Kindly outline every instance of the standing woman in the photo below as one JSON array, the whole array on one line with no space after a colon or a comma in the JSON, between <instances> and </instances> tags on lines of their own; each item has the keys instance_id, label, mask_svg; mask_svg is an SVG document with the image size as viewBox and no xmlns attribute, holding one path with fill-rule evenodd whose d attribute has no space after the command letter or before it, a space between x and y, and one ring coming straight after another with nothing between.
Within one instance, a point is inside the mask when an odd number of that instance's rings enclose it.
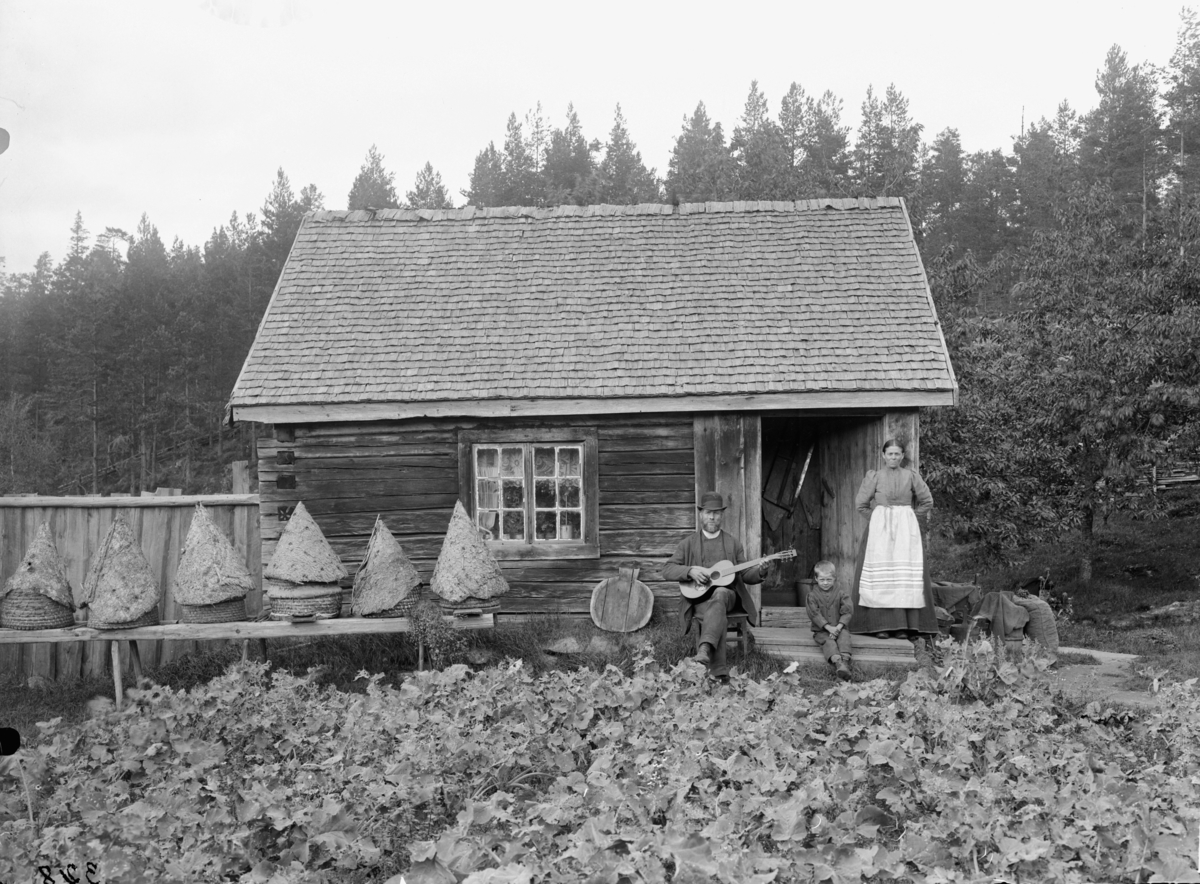
<instances>
[{"instance_id":1,"label":"standing woman","mask_svg":"<svg viewBox=\"0 0 1200 884\"><path fill-rule=\"evenodd\" d=\"M849 626L850 633L882 638L933 639L938 633L930 576L925 561L918 519L933 509L933 499L927 484L915 471L901 466L905 456L905 447L895 439L888 439L882 447L884 469L867 472L856 498L856 509L868 519L868 528L860 544L851 596L854 610ZM917 644L918 658L922 659L923 646Z\"/></svg>"}]
</instances>

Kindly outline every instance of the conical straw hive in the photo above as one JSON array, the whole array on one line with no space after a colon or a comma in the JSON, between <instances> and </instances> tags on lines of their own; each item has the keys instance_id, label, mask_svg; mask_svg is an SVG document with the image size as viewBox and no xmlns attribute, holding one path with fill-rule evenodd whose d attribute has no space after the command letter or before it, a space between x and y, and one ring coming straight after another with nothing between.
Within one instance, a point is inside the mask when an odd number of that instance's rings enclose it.
<instances>
[{"instance_id":1,"label":"conical straw hive","mask_svg":"<svg viewBox=\"0 0 1200 884\"><path fill-rule=\"evenodd\" d=\"M490 601L508 591L508 585L501 572L499 565L460 502L457 502L431 581L431 590L442 599L456 606L464 606L472 600ZM496 607L494 602L488 607Z\"/></svg>"},{"instance_id":2,"label":"conical straw hive","mask_svg":"<svg viewBox=\"0 0 1200 884\"><path fill-rule=\"evenodd\" d=\"M280 537L270 563L264 571L268 596L272 602L271 616L276 619L303 616L322 618L336 617L340 613L341 599L340 580L350 575L301 501L296 507Z\"/></svg>"},{"instance_id":3,"label":"conical straw hive","mask_svg":"<svg viewBox=\"0 0 1200 884\"><path fill-rule=\"evenodd\" d=\"M176 574L174 598L182 606L182 619L186 622L228 622L245 619L245 605L243 599L254 586L254 580L242 557L215 524L202 504L197 504Z\"/></svg>"},{"instance_id":4,"label":"conical straw hive","mask_svg":"<svg viewBox=\"0 0 1200 884\"><path fill-rule=\"evenodd\" d=\"M89 609L89 626L99 629L109 628L116 629L157 624L158 618L159 585L152 569L124 516L118 515L91 564L84 582L83 592L85 603Z\"/></svg>"},{"instance_id":5,"label":"conical straw hive","mask_svg":"<svg viewBox=\"0 0 1200 884\"><path fill-rule=\"evenodd\" d=\"M352 613L365 616L400 608L395 615L404 616L416 601L421 581L419 574L381 518L377 517L364 560L355 577L352 596Z\"/></svg>"},{"instance_id":6,"label":"conical straw hive","mask_svg":"<svg viewBox=\"0 0 1200 884\"><path fill-rule=\"evenodd\" d=\"M74 625L72 593L63 562L56 549L48 523L42 523L17 570L11 575L0 590L0 627L23 629L63 628Z\"/></svg>"}]
</instances>

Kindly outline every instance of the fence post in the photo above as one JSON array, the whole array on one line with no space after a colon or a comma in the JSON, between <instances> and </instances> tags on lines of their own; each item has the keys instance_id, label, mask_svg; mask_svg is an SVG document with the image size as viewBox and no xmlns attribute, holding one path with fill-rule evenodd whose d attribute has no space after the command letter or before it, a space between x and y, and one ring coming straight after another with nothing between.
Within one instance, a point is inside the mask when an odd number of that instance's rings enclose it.
<instances>
[{"instance_id":1,"label":"fence post","mask_svg":"<svg viewBox=\"0 0 1200 884\"><path fill-rule=\"evenodd\" d=\"M232 493L237 494L250 494L249 462L245 460L233 461L231 465L232 473Z\"/></svg>"}]
</instances>

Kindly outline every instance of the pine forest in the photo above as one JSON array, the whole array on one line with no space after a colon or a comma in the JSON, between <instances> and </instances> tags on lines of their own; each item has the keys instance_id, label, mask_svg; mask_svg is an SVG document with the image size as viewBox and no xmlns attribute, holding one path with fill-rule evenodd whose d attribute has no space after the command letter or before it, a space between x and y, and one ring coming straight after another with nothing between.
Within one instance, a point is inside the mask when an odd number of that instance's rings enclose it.
<instances>
[{"instance_id":1,"label":"pine forest","mask_svg":"<svg viewBox=\"0 0 1200 884\"><path fill-rule=\"evenodd\" d=\"M372 144L346 196L345 207L537 206L884 196L905 198L961 387L960 406L922 415L922 468L938 497L943 527L957 538L981 540L998 554L1075 529L1088 541L1095 523L1117 508L1153 516L1148 470L1197 460L1196 415L1200 391L1200 20L1185 10L1173 55L1165 68L1136 63L1117 45L1099 63L1091 109L1060 104L1050 115L1028 121L1010 146L968 153L954 127L933 134L911 116L908 99L897 85L869 89L856 107L828 91L818 95L794 82L784 95L769 96L752 81L739 119L712 120L703 102L683 113L666 169L649 168L618 106L604 138L589 137L573 106L555 124L539 105L522 116L509 115L501 137L478 150L466 190L452 196L431 162L416 172L412 187L401 195L383 154ZM0 275L0 493L85 494L179 487L190 493L228 490L227 463L256 456L253 425L228 426L224 407L305 211L342 207L310 185L298 190L280 168L260 208L233 212L201 246L167 240L147 216L130 232L76 215L67 255L42 254L32 271Z\"/></svg>"}]
</instances>

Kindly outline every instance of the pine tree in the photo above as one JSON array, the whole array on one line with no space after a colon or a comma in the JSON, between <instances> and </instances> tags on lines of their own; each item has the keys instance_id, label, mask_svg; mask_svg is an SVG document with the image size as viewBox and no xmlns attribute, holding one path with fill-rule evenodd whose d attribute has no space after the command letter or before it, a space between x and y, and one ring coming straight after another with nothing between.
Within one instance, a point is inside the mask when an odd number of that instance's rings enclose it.
<instances>
[{"instance_id":1,"label":"pine tree","mask_svg":"<svg viewBox=\"0 0 1200 884\"><path fill-rule=\"evenodd\" d=\"M782 199L808 198L815 190L814 182L806 180L806 135L811 126L808 114L812 101L798 83L793 82L781 101L779 123L787 163L786 188L775 198Z\"/></svg>"},{"instance_id":2,"label":"pine tree","mask_svg":"<svg viewBox=\"0 0 1200 884\"><path fill-rule=\"evenodd\" d=\"M598 197L600 202L621 205L629 205L647 202L657 202L660 198L659 183L652 169L647 169L627 130L625 121L619 103L614 114L614 123L605 146L605 155L598 169L599 190Z\"/></svg>"},{"instance_id":3,"label":"pine tree","mask_svg":"<svg viewBox=\"0 0 1200 884\"><path fill-rule=\"evenodd\" d=\"M925 199L924 230L923 243L928 245L934 255L939 252L953 239L952 229L961 202L966 180L965 158L957 129L946 128L936 137L921 171L921 188Z\"/></svg>"},{"instance_id":4,"label":"pine tree","mask_svg":"<svg viewBox=\"0 0 1200 884\"><path fill-rule=\"evenodd\" d=\"M324 196L314 184L310 184L301 189L299 205L302 214L314 211L321 211L324 207Z\"/></svg>"},{"instance_id":5,"label":"pine tree","mask_svg":"<svg viewBox=\"0 0 1200 884\"><path fill-rule=\"evenodd\" d=\"M452 201L439 173L434 170L431 163L427 162L417 174L414 184L414 188L406 193L406 202L409 207L415 209L448 209L453 208Z\"/></svg>"},{"instance_id":6,"label":"pine tree","mask_svg":"<svg viewBox=\"0 0 1200 884\"><path fill-rule=\"evenodd\" d=\"M1088 182L1103 182L1111 189L1131 219L1136 219L1145 235L1148 226L1150 209L1157 204L1158 183L1166 168L1167 156L1163 142L1155 79L1151 72L1137 65L1130 66L1125 53L1115 44L1108 52L1103 70L1099 72L1095 83L1100 99L1096 108L1085 117L1080 148L1080 171Z\"/></svg>"},{"instance_id":7,"label":"pine tree","mask_svg":"<svg viewBox=\"0 0 1200 884\"><path fill-rule=\"evenodd\" d=\"M854 167L855 189L858 196L898 196L910 198L916 194L921 146L920 135L923 126L912 121L908 112L908 100L891 84L887 89L882 103L874 94L873 87L869 87L862 108L862 118L854 151Z\"/></svg>"},{"instance_id":8,"label":"pine tree","mask_svg":"<svg viewBox=\"0 0 1200 884\"><path fill-rule=\"evenodd\" d=\"M730 200L734 197L733 162L720 123L713 124L708 117L704 103L700 101L691 117L684 115L682 129L676 140L670 161L665 186L670 202L697 202Z\"/></svg>"},{"instance_id":9,"label":"pine tree","mask_svg":"<svg viewBox=\"0 0 1200 884\"><path fill-rule=\"evenodd\" d=\"M394 174L385 170L383 166L383 157L373 144L369 149L365 160L351 187L348 197L348 206L351 210L371 208L377 209L398 208L399 204L394 186Z\"/></svg>"},{"instance_id":10,"label":"pine tree","mask_svg":"<svg viewBox=\"0 0 1200 884\"><path fill-rule=\"evenodd\" d=\"M505 141L501 159L498 197L501 205L526 206L536 206L542 202L543 192L534 157L524 136L522 124L517 120L515 113L511 113L507 121Z\"/></svg>"},{"instance_id":11,"label":"pine tree","mask_svg":"<svg viewBox=\"0 0 1200 884\"><path fill-rule=\"evenodd\" d=\"M890 83L882 107L883 126L882 131L881 154L883 178L883 195L911 197L917 190L922 125L914 122L909 115L909 101Z\"/></svg>"},{"instance_id":12,"label":"pine tree","mask_svg":"<svg viewBox=\"0 0 1200 884\"><path fill-rule=\"evenodd\" d=\"M1181 183L1183 192L1193 199L1200 197L1200 23L1194 10L1184 8L1175 48L1167 69L1167 88L1163 96L1167 112L1167 125L1170 135L1169 149L1175 154L1176 173Z\"/></svg>"},{"instance_id":13,"label":"pine tree","mask_svg":"<svg viewBox=\"0 0 1200 884\"><path fill-rule=\"evenodd\" d=\"M573 104L568 104L566 127L551 132L546 150L543 177L545 183L546 203L552 205L571 203L583 205L593 202L597 187L595 179L596 167L594 156L600 149L599 141L588 142L583 134L581 125Z\"/></svg>"},{"instance_id":14,"label":"pine tree","mask_svg":"<svg viewBox=\"0 0 1200 884\"><path fill-rule=\"evenodd\" d=\"M268 268L272 275L271 286L273 288L293 243L305 211L304 206L296 199L284 170L279 167L273 186L262 207L263 246L265 250ZM310 185L318 200L320 194Z\"/></svg>"},{"instance_id":15,"label":"pine tree","mask_svg":"<svg viewBox=\"0 0 1200 884\"><path fill-rule=\"evenodd\" d=\"M504 205L501 198L503 169L501 155L492 142L477 154L467 190L461 191L469 206L488 207Z\"/></svg>"},{"instance_id":16,"label":"pine tree","mask_svg":"<svg viewBox=\"0 0 1200 884\"><path fill-rule=\"evenodd\" d=\"M855 194L859 196L881 195L885 188L885 175L883 167L884 133L883 107L880 101L875 97L872 86L868 86L866 97L861 107L861 119L853 152L853 173Z\"/></svg>"},{"instance_id":17,"label":"pine tree","mask_svg":"<svg viewBox=\"0 0 1200 884\"><path fill-rule=\"evenodd\" d=\"M806 197L845 195L849 190L851 156L849 149L849 128L841 123L843 102L828 90L818 99L807 98L803 118L806 125L801 134L801 148L803 157L800 168L800 179L810 191L800 195Z\"/></svg>"},{"instance_id":18,"label":"pine tree","mask_svg":"<svg viewBox=\"0 0 1200 884\"><path fill-rule=\"evenodd\" d=\"M730 143L735 165L736 186L738 198L751 200L787 198L792 189L789 184L792 161L784 133L778 124L770 119L767 100L759 90L757 81L752 81L740 123L734 130Z\"/></svg>"}]
</instances>

